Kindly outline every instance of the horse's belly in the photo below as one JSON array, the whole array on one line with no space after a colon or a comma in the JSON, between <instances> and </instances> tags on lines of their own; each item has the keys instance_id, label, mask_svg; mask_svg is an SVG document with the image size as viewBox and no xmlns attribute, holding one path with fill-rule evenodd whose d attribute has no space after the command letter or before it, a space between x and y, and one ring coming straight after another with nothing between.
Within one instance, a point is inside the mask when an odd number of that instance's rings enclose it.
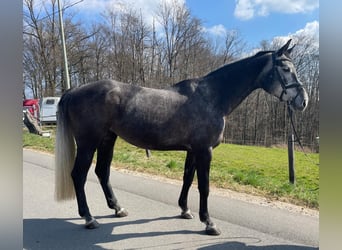
<instances>
[{"instance_id":1,"label":"horse's belly","mask_svg":"<svg viewBox=\"0 0 342 250\"><path fill-rule=\"evenodd\" d=\"M147 124L142 124L141 122L134 125L123 125L118 128L114 129L114 132L120 137L129 143L141 148L149 149L154 150L185 150L189 148L188 141L185 135L176 130L171 130L169 128L162 126L154 126Z\"/></svg>"},{"instance_id":2,"label":"horse's belly","mask_svg":"<svg viewBox=\"0 0 342 250\"><path fill-rule=\"evenodd\" d=\"M220 143L224 126L224 120L223 120L217 124L210 123L205 125L200 122L196 124L190 120L171 120L165 123L150 123L145 121L121 123L117 128L113 130L117 135L129 143L141 148L156 150L190 150L194 147L198 147L202 146L207 147L214 147Z\"/></svg>"}]
</instances>

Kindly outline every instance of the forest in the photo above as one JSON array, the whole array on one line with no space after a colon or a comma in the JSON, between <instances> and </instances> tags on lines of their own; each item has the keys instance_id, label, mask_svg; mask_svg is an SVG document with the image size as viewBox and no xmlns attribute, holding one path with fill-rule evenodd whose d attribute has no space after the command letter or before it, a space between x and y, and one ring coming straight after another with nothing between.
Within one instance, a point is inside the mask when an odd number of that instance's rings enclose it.
<instances>
[{"instance_id":1,"label":"forest","mask_svg":"<svg viewBox=\"0 0 342 250\"><path fill-rule=\"evenodd\" d=\"M203 21L193 15L186 5L172 2L161 2L151 22L147 22L140 11L124 4L121 11L107 9L97 21L91 23L80 20L70 6L65 5L63 9L63 18L69 69L70 83L72 88L102 79L112 79L145 87L164 88L185 79L200 77L226 64L254 54L261 50L276 50L285 43L282 39L262 40L257 48L251 48L237 30L226 30L224 37L216 39L203 32ZM63 60L58 15L57 0L38 1L24 0L23 13L23 98L39 98L47 96L60 96L65 90ZM226 125L223 142L236 144L270 146L283 146L287 144L288 137L292 130L285 103L261 90L256 90L242 102L238 108L226 118ZM312 36L302 34L291 37L296 45L292 53L292 58L297 69L297 73L309 94L309 104L304 113L294 113L294 122L298 134L306 150L319 152L319 49Z\"/></svg>"}]
</instances>

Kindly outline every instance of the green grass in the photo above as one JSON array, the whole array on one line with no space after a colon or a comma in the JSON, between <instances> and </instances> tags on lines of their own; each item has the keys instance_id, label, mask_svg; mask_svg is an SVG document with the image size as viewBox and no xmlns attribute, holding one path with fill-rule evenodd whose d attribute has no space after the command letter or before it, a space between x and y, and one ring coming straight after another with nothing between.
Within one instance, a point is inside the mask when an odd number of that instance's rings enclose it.
<instances>
[{"instance_id":1,"label":"green grass","mask_svg":"<svg viewBox=\"0 0 342 250\"><path fill-rule=\"evenodd\" d=\"M251 146L245 146L229 144L222 144L213 150L213 158L210 173L210 182L212 186L263 196L273 199L280 200L317 209L319 208L318 198L319 190L319 167L316 165L319 161L319 154L313 153L309 153L307 157L301 152L295 151L296 186L289 184L288 175L288 166L287 149L277 148L270 148ZM118 138L116 144L113 165L116 168L123 168L167 177L181 180L183 175L183 169L186 153L181 151L152 151L152 156L148 160L144 150L131 145ZM53 153L54 149L54 137L50 138L46 138L31 134L24 130L23 135L23 147Z\"/></svg>"}]
</instances>

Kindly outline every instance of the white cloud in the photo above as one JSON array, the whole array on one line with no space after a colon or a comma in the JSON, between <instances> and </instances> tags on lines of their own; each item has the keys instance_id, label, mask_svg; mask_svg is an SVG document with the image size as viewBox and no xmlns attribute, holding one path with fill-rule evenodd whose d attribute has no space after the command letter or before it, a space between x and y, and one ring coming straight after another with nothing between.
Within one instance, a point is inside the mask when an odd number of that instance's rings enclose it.
<instances>
[{"instance_id":1,"label":"white cloud","mask_svg":"<svg viewBox=\"0 0 342 250\"><path fill-rule=\"evenodd\" d=\"M319 0L236 0L236 5L234 13L235 17L236 17L242 20L247 20L251 19L256 16L266 16L270 14L268 13L274 12L291 14L298 13L306 13L314 10L319 7Z\"/></svg>"},{"instance_id":2,"label":"white cloud","mask_svg":"<svg viewBox=\"0 0 342 250\"><path fill-rule=\"evenodd\" d=\"M273 39L273 42L278 43L286 43L290 38L294 40L295 43L302 42L298 40L305 38L306 39L310 39L313 45L317 48L319 47L319 23L318 21L314 21L306 24L305 27L293 33L291 33L286 36L278 36Z\"/></svg>"},{"instance_id":3,"label":"white cloud","mask_svg":"<svg viewBox=\"0 0 342 250\"><path fill-rule=\"evenodd\" d=\"M89 14L94 13L98 15L107 11L124 12L132 9L141 13L145 21L152 24L153 18L155 15L156 11L161 4L165 2L168 3L172 3L174 2L178 4L185 4L185 0L84 0L83 2L77 5L78 9L81 11L89 13Z\"/></svg>"},{"instance_id":4,"label":"white cloud","mask_svg":"<svg viewBox=\"0 0 342 250\"><path fill-rule=\"evenodd\" d=\"M297 31L295 33L296 36L301 36L303 35L308 36L312 36L313 38L318 40L319 38L319 22L317 21L312 21L314 22L307 23L305 27L304 28Z\"/></svg>"},{"instance_id":5,"label":"white cloud","mask_svg":"<svg viewBox=\"0 0 342 250\"><path fill-rule=\"evenodd\" d=\"M237 0L237 4L235 8L234 15L238 18L243 20L247 20L252 18L254 15L254 7L251 1L249 0Z\"/></svg>"},{"instance_id":6,"label":"white cloud","mask_svg":"<svg viewBox=\"0 0 342 250\"><path fill-rule=\"evenodd\" d=\"M202 31L208 33L212 35L221 37L225 36L227 31L225 27L221 24L217 25L215 25L211 27L207 28L203 27Z\"/></svg>"}]
</instances>

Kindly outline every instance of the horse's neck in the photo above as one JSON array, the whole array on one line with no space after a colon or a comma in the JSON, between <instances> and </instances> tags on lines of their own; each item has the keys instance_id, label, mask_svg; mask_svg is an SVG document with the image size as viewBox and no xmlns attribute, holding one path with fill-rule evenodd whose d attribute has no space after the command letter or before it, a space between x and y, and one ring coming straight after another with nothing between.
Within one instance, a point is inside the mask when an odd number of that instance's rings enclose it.
<instances>
[{"instance_id":1,"label":"horse's neck","mask_svg":"<svg viewBox=\"0 0 342 250\"><path fill-rule=\"evenodd\" d=\"M207 85L211 90L212 95L215 100L215 106L225 115L227 115L233 111L251 92L260 87L260 86L257 80L260 74L268 61L267 57L259 57L253 58L244 59L234 63L229 64L209 74L204 78Z\"/></svg>"}]
</instances>

